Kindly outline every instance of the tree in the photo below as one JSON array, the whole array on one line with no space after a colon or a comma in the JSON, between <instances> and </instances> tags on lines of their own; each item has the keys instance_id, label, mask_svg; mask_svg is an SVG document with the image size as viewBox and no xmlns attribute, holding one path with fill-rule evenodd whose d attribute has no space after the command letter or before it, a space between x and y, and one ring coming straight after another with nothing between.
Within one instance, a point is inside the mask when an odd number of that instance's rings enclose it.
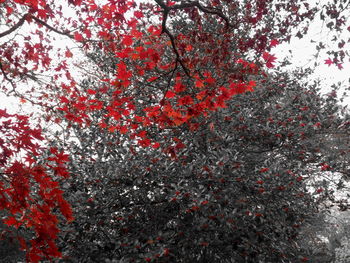
<instances>
[{"instance_id":1,"label":"tree","mask_svg":"<svg viewBox=\"0 0 350 263\"><path fill-rule=\"evenodd\" d=\"M334 101L324 102L312 86L303 87L290 79L298 76L268 71L275 66L276 58L271 51L274 46L290 40L295 28L299 30L295 35L302 37L317 13L326 10L320 19L334 19L337 30L345 31L344 4L330 1L326 5L313 7L306 1L217 1L154 1L143 3L110 0L105 3L90 1L69 1L60 5L53 1L1 1L1 18L5 29L2 34L0 69L4 80L3 91L42 107L41 121L56 127L56 131L48 130L46 144L52 144L51 153L62 159L39 158L41 162L56 162L59 168L68 158L61 148L70 153L69 168L75 177L61 182L78 218L70 227L64 227L60 245L69 258L78 248L85 252L86 260L97 260L102 250L106 250L105 258L131 258L134 253L138 259L155 260L156 255L164 256L164 260L201 260L205 259L238 260L274 260L282 256L294 260L301 251L298 247L288 246L298 235L297 227L315 212L319 201L306 193L302 174L307 172L311 177L315 169L327 170L347 166L346 159L337 162L330 153L337 151L336 147L324 152L317 130L330 134L330 128L339 129L341 120L337 115ZM75 42L84 57L73 63L74 57L80 56L71 48L58 49L55 61L51 52L55 35L60 35ZM341 66L342 53L337 51L327 63ZM274 198L276 192L288 200L288 207ZM238 227L229 213L241 215ZM22 29L27 23L33 28L29 34ZM260 180L258 174L269 177L270 183ZM83 77L71 73L71 69L79 69ZM277 216L280 220L277 228L271 216ZM222 242L231 242L221 252ZM318 187L315 194L322 196L322 189ZM255 91L245 98L239 94ZM30 88L23 91L19 86L25 84ZM72 16L63 16L67 11L75 12ZM133 250L122 248L131 245L137 246ZM281 176L272 177L273 172L281 172ZM46 257L61 255L55 251ZM80 205L86 198L89 206ZM159 231L165 231L167 236L163 238ZM39 244L37 249L42 249L47 244ZM265 234L271 230L272 240ZM183 245L179 248L174 244L178 241ZM162 214L159 218L154 217L155 212ZM34 189L33 194L39 195L40 191ZM66 130L60 135L60 126ZM55 183L60 196L63 194ZM196 240L189 234L196 234ZM84 247L78 240L84 240ZM52 207L61 204L51 203Z\"/></svg>"},{"instance_id":2,"label":"tree","mask_svg":"<svg viewBox=\"0 0 350 263\"><path fill-rule=\"evenodd\" d=\"M306 187L323 169L329 170L346 164L347 160L340 160L320 139L320 135L330 134L345 122L337 116L336 100L322 99L316 85L301 85L296 76L280 73L267 79L254 92L237 97L223 110L201 119L199 128L195 131L185 125L175 129L165 129L158 134L159 138L165 137L169 145L166 149L155 149L129 148L130 144L125 135L107 131L98 126L99 115L90 116L93 120L89 129L73 124L71 133L76 137L76 142L68 146L71 151L74 179L70 182L69 195L76 204L76 222L67 231L62 247L66 254L85 261L108 260L171 262L193 261L198 262L218 260L222 262L260 262L313 260L308 250L303 250L299 238L303 240L301 228L307 226L317 213L319 204L331 193L318 182L313 185L313 191L309 192ZM94 84L85 82L90 88Z\"/></svg>"}]
</instances>

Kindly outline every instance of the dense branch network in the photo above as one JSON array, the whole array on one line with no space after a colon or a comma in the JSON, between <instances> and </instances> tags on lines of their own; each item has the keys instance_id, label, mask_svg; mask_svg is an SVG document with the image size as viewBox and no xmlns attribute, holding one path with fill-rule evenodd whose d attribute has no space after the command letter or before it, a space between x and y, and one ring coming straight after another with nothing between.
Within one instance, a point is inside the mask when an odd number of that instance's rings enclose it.
<instances>
[{"instance_id":1,"label":"dense branch network","mask_svg":"<svg viewBox=\"0 0 350 263\"><path fill-rule=\"evenodd\" d=\"M188 68L184 64L178 51L175 42L175 38L174 36L169 30L166 23L167 23L168 16L170 11L175 10L182 10L188 8L197 8L201 11L205 13L216 15L223 19L225 22L227 27L230 27L231 25L228 18L219 10L211 7L206 7L202 5L197 1L190 2L186 3L177 4L172 6L169 6L166 4L161 0L155 0L155 1L162 9L163 16L162 23L162 33L166 33L170 39L173 50L176 56L176 60L181 66L185 72L186 75L190 77L190 73Z\"/></svg>"},{"instance_id":2,"label":"dense branch network","mask_svg":"<svg viewBox=\"0 0 350 263\"><path fill-rule=\"evenodd\" d=\"M74 36L70 34L70 31L61 31L48 24L48 23L29 13L26 13L20 18L18 22L8 29L1 33L0 34L0 38L2 38L9 35L17 30L21 27L22 27L25 21L30 21L31 19L42 26L43 26L49 30L54 32L58 34L66 36L74 40ZM31 99L20 94L16 91L16 86L15 82L11 79L7 73L3 63L2 63L0 59L0 70L5 80L9 82L12 88L12 92L13 92L18 96L21 98L31 102L33 104L37 104L36 102ZM31 76L29 77L35 79L36 81L35 77ZM50 108L52 107L47 107Z\"/></svg>"}]
</instances>

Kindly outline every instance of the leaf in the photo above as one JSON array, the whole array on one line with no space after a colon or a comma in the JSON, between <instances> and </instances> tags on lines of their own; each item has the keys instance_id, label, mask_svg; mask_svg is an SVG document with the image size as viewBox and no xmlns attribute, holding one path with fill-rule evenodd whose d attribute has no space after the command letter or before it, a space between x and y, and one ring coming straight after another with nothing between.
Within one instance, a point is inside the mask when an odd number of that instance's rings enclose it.
<instances>
[{"instance_id":1,"label":"leaf","mask_svg":"<svg viewBox=\"0 0 350 263\"><path fill-rule=\"evenodd\" d=\"M8 16L12 14L14 10L12 10L14 9L9 6L6 6L6 11Z\"/></svg>"},{"instance_id":2,"label":"leaf","mask_svg":"<svg viewBox=\"0 0 350 263\"><path fill-rule=\"evenodd\" d=\"M48 19L47 18L47 11L44 9L39 9L38 11L37 9L38 17L44 20Z\"/></svg>"},{"instance_id":3,"label":"leaf","mask_svg":"<svg viewBox=\"0 0 350 263\"><path fill-rule=\"evenodd\" d=\"M274 47L278 45L279 43L279 41L275 39L272 39L270 42L270 47Z\"/></svg>"},{"instance_id":4,"label":"leaf","mask_svg":"<svg viewBox=\"0 0 350 263\"><path fill-rule=\"evenodd\" d=\"M143 13L140 11L134 11L134 16L138 19L142 18L143 17L144 17Z\"/></svg>"},{"instance_id":5,"label":"leaf","mask_svg":"<svg viewBox=\"0 0 350 263\"><path fill-rule=\"evenodd\" d=\"M156 149L160 147L160 143L157 142L152 144L152 148Z\"/></svg>"},{"instance_id":6,"label":"leaf","mask_svg":"<svg viewBox=\"0 0 350 263\"><path fill-rule=\"evenodd\" d=\"M174 86L174 91L177 93L183 92L185 90L185 86L180 82L177 82Z\"/></svg>"},{"instance_id":7,"label":"leaf","mask_svg":"<svg viewBox=\"0 0 350 263\"><path fill-rule=\"evenodd\" d=\"M204 87L204 83L202 81L198 80L195 82L195 87L200 88Z\"/></svg>"},{"instance_id":8,"label":"leaf","mask_svg":"<svg viewBox=\"0 0 350 263\"><path fill-rule=\"evenodd\" d=\"M73 55L73 54L68 48L65 52L65 56L68 58L72 57Z\"/></svg>"},{"instance_id":9,"label":"leaf","mask_svg":"<svg viewBox=\"0 0 350 263\"><path fill-rule=\"evenodd\" d=\"M132 75L132 72L127 70L126 64L122 61L121 62L117 64L117 78L120 80L125 81L129 79Z\"/></svg>"},{"instance_id":10,"label":"leaf","mask_svg":"<svg viewBox=\"0 0 350 263\"><path fill-rule=\"evenodd\" d=\"M178 105L189 105L193 104L193 100L191 96L187 95L187 96L182 97L178 99Z\"/></svg>"},{"instance_id":11,"label":"leaf","mask_svg":"<svg viewBox=\"0 0 350 263\"><path fill-rule=\"evenodd\" d=\"M167 91L165 95L166 98L171 98L175 97L176 94L172 91Z\"/></svg>"},{"instance_id":12,"label":"leaf","mask_svg":"<svg viewBox=\"0 0 350 263\"><path fill-rule=\"evenodd\" d=\"M269 168L261 168L259 172L261 173L265 173L265 172L269 171Z\"/></svg>"},{"instance_id":13,"label":"leaf","mask_svg":"<svg viewBox=\"0 0 350 263\"><path fill-rule=\"evenodd\" d=\"M325 64L329 66L333 64L333 61L329 58L325 60Z\"/></svg>"},{"instance_id":14,"label":"leaf","mask_svg":"<svg viewBox=\"0 0 350 263\"><path fill-rule=\"evenodd\" d=\"M17 228L22 225L21 224L18 220L17 222L17 219L15 217L11 216L9 217L8 218L3 220L4 224L8 225L9 226L15 226L13 227Z\"/></svg>"},{"instance_id":15,"label":"leaf","mask_svg":"<svg viewBox=\"0 0 350 263\"><path fill-rule=\"evenodd\" d=\"M133 43L133 37L129 35L126 35L124 36L122 41L123 45L127 46L131 46Z\"/></svg>"},{"instance_id":16,"label":"leaf","mask_svg":"<svg viewBox=\"0 0 350 263\"><path fill-rule=\"evenodd\" d=\"M74 39L79 42L82 42L83 41L83 37L80 33L76 32L74 34Z\"/></svg>"},{"instance_id":17,"label":"leaf","mask_svg":"<svg viewBox=\"0 0 350 263\"><path fill-rule=\"evenodd\" d=\"M70 205L67 201L62 198L59 198L59 207L62 214L66 219L68 222L72 222L74 219L72 209Z\"/></svg>"},{"instance_id":18,"label":"leaf","mask_svg":"<svg viewBox=\"0 0 350 263\"><path fill-rule=\"evenodd\" d=\"M277 58L273 55L269 54L268 52L264 52L263 55L264 56L262 56L266 63L266 65L268 68L272 68L275 66L271 63L274 63Z\"/></svg>"},{"instance_id":19,"label":"leaf","mask_svg":"<svg viewBox=\"0 0 350 263\"><path fill-rule=\"evenodd\" d=\"M187 45L185 49L185 50L189 52L193 50L193 46L191 45Z\"/></svg>"},{"instance_id":20,"label":"leaf","mask_svg":"<svg viewBox=\"0 0 350 263\"><path fill-rule=\"evenodd\" d=\"M89 89L88 88L87 93L91 95L95 95L97 92L95 90Z\"/></svg>"}]
</instances>

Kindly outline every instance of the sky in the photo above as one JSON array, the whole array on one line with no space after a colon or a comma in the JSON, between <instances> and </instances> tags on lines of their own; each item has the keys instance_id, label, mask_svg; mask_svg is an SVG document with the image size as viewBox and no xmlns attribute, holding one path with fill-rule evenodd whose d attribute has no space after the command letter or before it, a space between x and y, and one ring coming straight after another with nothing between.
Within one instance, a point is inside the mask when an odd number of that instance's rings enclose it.
<instances>
[{"instance_id":1,"label":"sky","mask_svg":"<svg viewBox=\"0 0 350 263\"><path fill-rule=\"evenodd\" d=\"M349 58L345 58L347 59L343 65L343 69L339 70L337 66L333 65L329 66L325 64L325 60L329 57L324 49L317 58L314 57L316 46L321 41L329 43L328 29L322 28L322 24L320 21L316 21L311 24L308 35L305 38L299 39L295 37L291 40L290 44L285 43L278 46L272 51L277 56L280 61L285 57L289 56L292 64L291 68L305 67L312 66L316 62L320 65L316 65L315 74L309 77L313 79L319 78L321 81L322 88L325 94L330 91L330 87L333 83L342 82L343 89L350 88L349 78L350 66ZM350 39L350 32L344 32L344 39ZM350 98L345 103L350 105ZM292 50L292 56L290 56L289 50ZM316 43L310 43L311 39ZM348 48L349 50L349 43Z\"/></svg>"}]
</instances>

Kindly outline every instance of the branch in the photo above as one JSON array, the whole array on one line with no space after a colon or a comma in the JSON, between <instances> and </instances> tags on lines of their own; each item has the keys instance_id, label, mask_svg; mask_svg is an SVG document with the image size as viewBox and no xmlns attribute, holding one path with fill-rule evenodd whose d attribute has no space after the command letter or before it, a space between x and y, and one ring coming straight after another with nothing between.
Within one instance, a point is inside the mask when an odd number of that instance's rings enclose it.
<instances>
[{"instance_id":1,"label":"branch","mask_svg":"<svg viewBox=\"0 0 350 263\"><path fill-rule=\"evenodd\" d=\"M38 105L43 106L47 108L52 110L54 108L49 106L45 105L40 104L42 103L36 102L30 98L27 97L19 93L16 89L16 85L13 80L9 78L5 70L4 69L2 64L0 60L0 70L3 75L5 80L7 80L10 84L12 88L12 90L7 93L4 94L8 95L14 92L15 96L16 96L27 101L28 101L34 105Z\"/></svg>"},{"instance_id":2,"label":"branch","mask_svg":"<svg viewBox=\"0 0 350 263\"><path fill-rule=\"evenodd\" d=\"M74 39L74 36L70 35L70 31L61 31L51 26L44 21L28 13L24 15L21 18L14 26L7 30L1 33L0 34L0 38L1 38L13 32L23 25L28 16L29 17L36 21L38 23L44 26L50 30L58 34L67 36L73 39Z\"/></svg>"},{"instance_id":3,"label":"branch","mask_svg":"<svg viewBox=\"0 0 350 263\"><path fill-rule=\"evenodd\" d=\"M197 1L192 2L179 4L173 6L167 7L170 10L184 9L187 8L196 7L200 10L205 13L213 14L218 16L224 20L225 20L227 26L231 26L229 20L220 10L213 8L203 6ZM157 4L159 2L156 0Z\"/></svg>"},{"instance_id":4,"label":"branch","mask_svg":"<svg viewBox=\"0 0 350 263\"><path fill-rule=\"evenodd\" d=\"M4 76L5 80L7 80L11 85L14 91L15 91L16 87L15 83L9 78L8 78L7 74L4 69L2 64L0 60L0 69L2 73Z\"/></svg>"},{"instance_id":5,"label":"branch","mask_svg":"<svg viewBox=\"0 0 350 263\"><path fill-rule=\"evenodd\" d=\"M22 26L26 19L29 14L28 13L24 15L20 18L20 19L14 26L7 30L1 33L0 34L0 38L1 38L13 32L18 29L18 28Z\"/></svg>"},{"instance_id":6,"label":"branch","mask_svg":"<svg viewBox=\"0 0 350 263\"><path fill-rule=\"evenodd\" d=\"M173 10L177 10L189 8L196 7L200 10L205 13L217 15L218 16L225 20L227 26L231 26L229 20L220 10L203 6L197 1L186 3L179 4L172 6L168 6L162 1L164 0L155 0L155 1L163 10L162 31L162 33L166 33L169 37L172 45L173 50L176 56L176 62L180 62L179 63L185 72L185 74L189 77L191 77L188 69L184 64L176 47L175 40L174 36L172 34L168 29L166 25L166 24L168 17L169 11Z\"/></svg>"},{"instance_id":7,"label":"branch","mask_svg":"<svg viewBox=\"0 0 350 263\"><path fill-rule=\"evenodd\" d=\"M184 65L182 61L179 53L176 47L174 36L171 34L167 28L168 27L163 27L163 29L162 31L166 33L169 37L172 45L173 50L176 56L176 61L180 63L181 67L183 68L185 72L188 77L191 77L189 71L185 65ZM164 19L163 21L165 21Z\"/></svg>"},{"instance_id":8,"label":"branch","mask_svg":"<svg viewBox=\"0 0 350 263\"><path fill-rule=\"evenodd\" d=\"M60 31L51 26L44 21L34 16L32 16L30 17L38 23L44 26L50 30L58 34L67 36L74 39L74 36L70 35L70 31Z\"/></svg>"},{"instance_id":9,"label":"branch","mask_svg":"<svg viewBox=\"0 0 350 263\"><path fill-rule=\"evenodd\" d=\"M163 8L166 13L167 13L171 10L176 10L189 8L196 7L200 10L205 13L217 15L218 16L224 20L225 20L227 26L232 26L229 21L228 17L225 16L220 10L210 7L206 7L202 5L197 1L190 2L186 3L177 4L172 6L168 6L161 0L155 0L155 1L159 6Z\"/></svg>"},{"instance_id":10,"label":"branch","mask_svg":"<svg viewBox=\"0 0 350 263\"><path fill-rule=\"evenodd\" d=\"M174 36L171 34L166 25L167 17L168 19L169 7L161 0L155 0L158 5L162 8L163 8L163 12L162 29L162 33L166 33L169 37L172 45L173 50L176 56L176 62L180 62L179 63L185 72L185 74L189 77L191 77L189 71L182 61L179 53L176 47L175 40Z\"/></svg>"}]
</instances>

